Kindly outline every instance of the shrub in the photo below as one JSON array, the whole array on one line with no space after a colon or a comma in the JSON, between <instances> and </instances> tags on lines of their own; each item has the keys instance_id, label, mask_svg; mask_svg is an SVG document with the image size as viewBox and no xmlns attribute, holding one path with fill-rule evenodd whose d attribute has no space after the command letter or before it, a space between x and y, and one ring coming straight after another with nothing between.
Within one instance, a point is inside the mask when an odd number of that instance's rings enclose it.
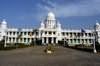
<instances>
[{"instance_id":1,"label":"shrub","mask_svg":"<svg viewBox=\"0 0 100 66\"><path fill-rule=\"evenodd\" d=\"M47 52L48 50L54 52L54 46L50 44L48 44L45 49L44 51Z\"/></svg>"},{"instance_id":2,"label":"shrub","mask_svg":"<svg viewBox=\"0 0 100 66\"><path fill-rule=\"evenodd\" d=\"M24 48L29 46L30 45L26 45L22 43L21 43L17 45L19 49L20 48Z\"/></svg>"}]
</instances>

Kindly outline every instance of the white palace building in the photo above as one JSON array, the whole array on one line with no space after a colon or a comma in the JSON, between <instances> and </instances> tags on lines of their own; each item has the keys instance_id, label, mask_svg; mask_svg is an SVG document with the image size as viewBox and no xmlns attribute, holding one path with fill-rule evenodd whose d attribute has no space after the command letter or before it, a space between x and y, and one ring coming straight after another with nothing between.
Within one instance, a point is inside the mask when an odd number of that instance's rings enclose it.
<instances>
[{"instance_id":1,"label":"white palace building","mask_svg":"<svg viewBox=\"0 0 100 66\"><path fill-rule=\"evenodd\" d=\"M50 11L44 20L42 20L42 21L39 28L36 29L32 28L20 28L22 29L15 28L11 28L7 26L7 22L4 20L1 22L0 27L0 41L5 40L6 44L11 44L18 43L29 44L33 41L37 40L41 40L41 44L45 45L48 44L58 44L60 40L61 41L63 40L67 42L69 46L73 46L77 45L82 44L89 46L89 45L93 44L94 40L96 40L99 44L100 42L100 24L98 23L97 22L94 29L84 29L86 30L80 29L62 29L60 22L58 22L58 19L57 21L55 15L51 12Z\"/></svg>"}]
</instances>

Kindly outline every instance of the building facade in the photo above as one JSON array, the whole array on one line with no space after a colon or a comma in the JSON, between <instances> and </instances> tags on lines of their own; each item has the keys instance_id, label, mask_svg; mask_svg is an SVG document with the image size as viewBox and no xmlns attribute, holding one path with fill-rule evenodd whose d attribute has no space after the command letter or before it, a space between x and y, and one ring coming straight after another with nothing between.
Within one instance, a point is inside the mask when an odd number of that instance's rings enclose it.
<instances>
[{"instance_id":1,"label":"building facade","mask_svg":"<svg viewBox=\"0 0 100 66\"><path fill-rule=\"evenodd\" d=\"M32 41L41 40L41 44L45 45L48 44L58 44L60 40L61 41L66 41L69 46L73 46L81 44L88 45L89 45L93 44L93 40L96 39L96 41L100 43L100 24L98 23L97 22L94 28L95 29L62 29L62 27L60 23L56 18L54 14L51 12L49 12L45 19L41 21L40 28L35 29L33 28L20 28L22 29L15 28L11 28L7 27L7 23L4 19L1 23L0 26L0 41L4 39L6 43L10 44L19 43L30 44Z\"/></svg>"}]
</instances>

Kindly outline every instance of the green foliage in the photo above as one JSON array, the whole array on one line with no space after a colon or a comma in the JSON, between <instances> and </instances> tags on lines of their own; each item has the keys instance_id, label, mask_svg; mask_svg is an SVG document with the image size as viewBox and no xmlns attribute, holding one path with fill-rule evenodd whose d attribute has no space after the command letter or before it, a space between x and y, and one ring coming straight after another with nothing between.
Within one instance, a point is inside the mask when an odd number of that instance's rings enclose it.
<instances>
[{"instance_id":1,"label":"green foliage","mask_svg":"<svg viewBox=\"0 0 100 66\"><path fill-rule=\"evenodd\" d=\"M16 49L16 47L14 46L10 46L4 47L4 44L0 44L0 50L7 50Z\"/></svg>"},{"instance_id":2,"label":"green foliage","mask_svg":"<svg viewBox=\"0 0 100 66\"><path fill-rule=\"evenodd\" d=\"M0 49L3 49L4 47L4 40L0 41Z\"/></svg>"},{"instance_id":3,"label":"green foliage","mask_svg":"<svg viewBox=\"0 0 100 66\"><path fill-rule=\"evenodd\" d=\"M32 46L33 45L28 45L21 43L9 44L7 44L7 47L4 47L4 43L2 44L0 44L0 50L10 50L18 48L24 48Z\"/></svg>"},{"instance_id":4,"label":"green foliage","mask_svg":"<svg viewBox=\"0 0 100 66\"><path fill-rule=\"evenodd\" d=\"M23 48L28 47L30 46L22 43L18 43L14 45L17 47L15 48Z\"/></svg>"}]
</instances>

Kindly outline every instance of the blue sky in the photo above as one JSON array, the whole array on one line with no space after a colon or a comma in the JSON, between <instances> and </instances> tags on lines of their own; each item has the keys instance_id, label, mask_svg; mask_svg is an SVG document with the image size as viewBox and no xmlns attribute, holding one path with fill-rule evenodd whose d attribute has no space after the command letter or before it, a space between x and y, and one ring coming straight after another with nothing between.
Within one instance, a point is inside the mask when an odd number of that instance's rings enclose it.
<instances>
[{"instance_id":1,"label":"blue sky","mask_svg":"<svg viewBox=\"0 0 100 66\"><path fill-rule=\"evenodd\" d=\"M2 19L6 19L6 22L7 20L9 26L16 27L39 27L40 23L45 17L49 11L51 11L55 13L56 17L60 22L62 25L62 27L70 28L74 28L89 27L93 26L96 22L96 20L100 21L100 0L0 0L0 22Z\"/></svg>"}]
</instances>

